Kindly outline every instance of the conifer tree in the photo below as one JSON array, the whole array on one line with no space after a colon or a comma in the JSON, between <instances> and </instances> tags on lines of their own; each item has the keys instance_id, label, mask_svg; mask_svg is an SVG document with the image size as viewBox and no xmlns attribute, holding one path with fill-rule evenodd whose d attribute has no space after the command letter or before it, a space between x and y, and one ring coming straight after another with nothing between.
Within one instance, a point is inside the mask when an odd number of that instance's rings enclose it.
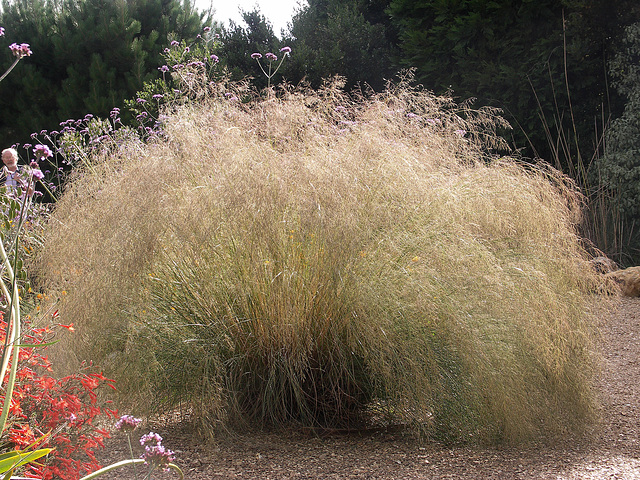
<instances>
[{"instance_id":1,"label":"conifer tree","mask_svg":"<svg viewBox=\"0 0 640 480\"><path fill-rule=\"evenodd\" d=\"M27 143L32 132L57 128L59 123L69 118L81 118L87 113L107 117L113 107L120 106L140 89L145 81L158 77L162 50L167 46L171 35L189 40L193 39L202 29L206 14L196 11L192 0L4 0L0 23L11 37L30 44L34 53L16 72L0 85L0 109L11 114L0 116L0 135L11 143ZM0 61L7 63L10 52L0 48Z\"/></svg>"},{"instance_id":2,"label":"conifer tree","mask_svg":"<svg viewBox=\"0 0 640 480\"><path fill-rule=\"evenodd\" d=\"M295 52L289 70L291 76L297 79L305 77L313 86L319 86L324 79L337 74L346 78L348 89L358 84L366 84L379 91L395 72L392 60L395 52L392 42L394 38L394 31L384 10L389 2L385 0L311 0L308 6L300 11L294 16L291 26L291 45Z\"/></svg>"}]
</instances>

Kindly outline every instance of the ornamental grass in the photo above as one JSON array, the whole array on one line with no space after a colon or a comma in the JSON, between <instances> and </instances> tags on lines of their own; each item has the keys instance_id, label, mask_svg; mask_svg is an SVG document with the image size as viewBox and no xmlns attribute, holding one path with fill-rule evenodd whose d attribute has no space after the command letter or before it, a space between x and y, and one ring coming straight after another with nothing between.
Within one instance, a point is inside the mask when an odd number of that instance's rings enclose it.
<instances>
[{"instance_id":1,"label":"ornamental grass","mask_svg":"<svg viewBox=\"0 0 640 480\"><path fill-rule=\"evenodd\" d=\"M38 265L39 279L52 291L67 291L59 315L76 324L79 334L58 349L68 363L93 359L118 381L124 401L166 412L177 407L189 409L204 429L240 429L291 426L350 429L375 424L399 423L438 441L508 443L580 430L594 418L595 330L590 296L596 281L576 230L582 198L569 180L553 170L490 154L502 145L494 130L505 125L493 110L474 110L400 82L379 94L347 96L336 81L315 92L285 87L258 98L240 84L167 113L162 137L148 144L124 143L75 174L54 212Z\"/></svg>"}]
</instances>

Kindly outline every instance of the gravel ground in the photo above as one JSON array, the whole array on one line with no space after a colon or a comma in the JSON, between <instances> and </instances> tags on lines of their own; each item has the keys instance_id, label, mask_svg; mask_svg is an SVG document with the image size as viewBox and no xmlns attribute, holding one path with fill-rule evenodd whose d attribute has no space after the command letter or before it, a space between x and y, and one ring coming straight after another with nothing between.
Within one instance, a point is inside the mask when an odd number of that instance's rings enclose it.
<instances>
[{"instance_id":1,"label":"gravel ground","mask_svg":"<svg viewBox=\"0 0 640 480\"><path fill-rule=\"evenodd\" d=\"M640 479L640 450L638 434L640 430L640 298L621 298L614 311L603 319L603 349L604 363L599 383L603 410L601 423L590 437L579 441L569 439L553 444L504 449L469 448L465 447L447 448L437 445L421 445L406 439L398 432L378 432L366 434L312 436L297 432L286 434L254 434L221 440L214 445L199 445L192 436L175 426L151 425L165 437L165 445L177 452L177 461L188 479L197 480L234 478L267 480L274 479L495 479ZM117 433L99 457L103 464L128 458L128 446ZM134 478L132 470L123 470L100 478L118 480ZM172 473L159 473L153 479L178 478Z\"/></svg>"}]
</instances>

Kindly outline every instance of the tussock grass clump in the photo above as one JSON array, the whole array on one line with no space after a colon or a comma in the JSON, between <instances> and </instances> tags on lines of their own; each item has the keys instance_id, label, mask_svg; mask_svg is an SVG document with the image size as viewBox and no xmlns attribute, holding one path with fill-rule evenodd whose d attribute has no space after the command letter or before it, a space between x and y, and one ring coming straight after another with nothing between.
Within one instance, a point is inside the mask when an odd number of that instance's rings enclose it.
<instances>
[{"instance_id":1,"label":"tussock grass clump","mask_svg":"<svg viewBox=\"0 0 640 480\"><path fill-rule=\"evenodd\" d=\"M594 280L575 232L581 198L569 182L551 169L521 165L511 158L489 159L487 150L499 143L492 130L501 120L490 111L473 111L402 84L367 99L348 97L334 83L319 92L283 90L281 95L241 104L216 96L203 105L189 105L172 114L166 124L166 140L125 150L78 174L57 206L39 266L39 275L50 288L68 292L60 314L77 324L80 334L68 348L80 360L95 359L117 378L128 399L165 408L188 404L206 424L275 426L293 423L311 427L355 427L374 418L414 425L429 436L448 441L517 441L540 435L579 430L593 414L594 332L587 297Z\"/></svg>"}]
</instances>

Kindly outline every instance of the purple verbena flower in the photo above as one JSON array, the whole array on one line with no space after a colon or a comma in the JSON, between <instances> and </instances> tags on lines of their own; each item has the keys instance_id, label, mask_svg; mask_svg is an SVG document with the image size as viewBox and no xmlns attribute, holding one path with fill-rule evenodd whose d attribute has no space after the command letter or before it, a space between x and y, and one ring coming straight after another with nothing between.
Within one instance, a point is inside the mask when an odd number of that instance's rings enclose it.
<instances>
[{"instance_id":1,"label":"purple verbena flower","mask_svg":"<svg viewBox=\"0 0 640 480\"><path fill-rule=\"evenodd\" d=\"M184 53L186 53L190 52L190 47L187 46L184 51Z\"/></svg>"},{"instance_id":2,"label":"purple verbena flower","mask_svg":"<svg viewBox=\"0 0 640 480\"><path fill-rule=\"evenodd\" d=\"M130 415L122 415L115 425L115 429L127 432L131 432L143 421Z\"/></svg>"},{"instance_id":3,"label":"purple verbena flower","mask_svg":"<svg viewBox=\"0 0 640 480\"><path fill-rule=\"evenodd\" d=\"M0 27L0 36L4 36L5 35L5 31L4 27Z\"/></svg>"},{"instance_id":4,"label":"purple verbena flower","mask_svg":"<svg viewBox=\"0 0 640 480\"><path fill-rule=\"evenodd\" d=\"M29 44L24 43L20 45L20 47L22 51L22 56L29 56L32 54L32 50L31 52L30 48Z\"/></svg>"},{"instance_id":5,"label":"purple verbena flower","mask_svg":"<svg viewBox=\"0 0 640 480\"><path fill-rule=\"evenodd\" d=\"M169 465L175 458L174 452L165 448L163 445L156 445L154 446L149 446L145 447L145 451L142 457L145 461L145 464L151 466L152 468L159 467L166 471L169 471Z\"/></svg>"},{"instance_id":6,"label":"purple verbena flower","mask_svg":"<svg viewBox=\"0 0 640 480\"><path fill-rule=\"evenodd\" d=\"M162 65L164 66L158 67L159 70L164 73L169 71L169 67L167 65Z\"/></svg>"},{"instance_id":7,"label":"purple verbena flower","mask_svg":"<svg viewBox=\"0 0 640 480\"><path fill-rule=\"evenodd\" d=\"M155 94L151 97L154 99L161 99L165 96L162 94Z\"/></svg>"},{"instance_id":8,"label":"purple verbena flower","mask_svg":"<svg viewBox=\"0 0 640 480\"><path fill-rule=\"evenodd\" d=\"M286 55L291 53L291 48L287 46L286 46L280 49L281 54L282 53Z\"/></svg>"},{"instance_id":9,"label":"purple verbena flower","mask_svg":"<svg viewBox=\"0 0 640 480\"><path fill-rule=\"evenodd\" d=\"M146 100L142 98L137 98L136 101L137 103L142 104L146 103Z\"/></svg>"},{"instance_id":10,"label":"purple verbena flower","mask_svg":"<svg viewBox=\"0 0 640 480\"><path fill-rule=\"evenodd\" d=\"M210 27L207 26L203 28L203 32L207 33L211 31L211 27Z\"/></svg>"},{"instance_id":11,"label":"purple verbena flower","mask_svg":"<svg viewBox=\"0 0 640 480\"><path fill-rule=\"evenodd\" d=\"M140 439L140 444L144 447L158 445L156 446L161 446L162 438L159 434L152 432L149 433L145 435L143 435Z\"/></svg>"},{"instance_id":12,"label":"purple verbena flower","mask_svg":"<svg viewBox=\"0 0 640 480\"><path fill-rule=\"evenodd\" d=\"M174 40L169 44L172 46L176 46L180 43L178 41Z\"/></svg>"},{"instance_id":13,"label":"purple verbena flower","mask_svg":"<svg viewBox=\"0 0 640 480\"><path fill-rule=\"evenodd\" d=\"M44 145L39 144L34 146L33 152L36 159L39 160L43 158L48 158L52 156L53 154L49 147L45 145Z\"/></svg>"},{"instance_id":14,"label":"purple verbena flower","mask_svg":"<svg viewBox=\"0 0 640 480\"><path fill-rule=\"evenodd\" d=\"M210 57L210 58L214 63L218 63L219 61L219 57L217 55L213 54Z\"/></svg>"},{"instance_id":15,"label":"purple verbena flower","mask_svg":"<svg viewBox=\"0 0 640 480\"><path fill-rule=\"evenodd\" d=\"M258 59L262 58L262 54L256 52L251 54L251 58L254 59L258 60Z\"/></svg>"},{"instance_id":16,"label":"purple verbena flower","mask_svg":"<svg viewBox=\"0 0 640 480\"><path fill-rule=\"evenodd\" d=\"M277 60L277 56L273 53L271 52L269 52L265 54L266 59L270 61L275 61Z\"/></svg>"},{"instance_id":17,"label":"purple verbena flower","mask_svg":"<svg viewBox=\"0 0 640 480\"><path fill-rule=\"evenodd\" d=\"M33 169L32 172L33 177L39 180L43 179L44 177L44 173L39 169Z\"/></svg>"},{"instance_id":18,"label":"purple verbena flower","mask_svg":"<svg viewBox=\"0 0 640 480\"><path fill-rule=\"evenodd\" d=\"M19 45L16 43L12 43L9 47L15 57L21 58L25 56L29 56L33 53L31 52L29 44L24 43Z\"/></svg>"}]
</instances>

